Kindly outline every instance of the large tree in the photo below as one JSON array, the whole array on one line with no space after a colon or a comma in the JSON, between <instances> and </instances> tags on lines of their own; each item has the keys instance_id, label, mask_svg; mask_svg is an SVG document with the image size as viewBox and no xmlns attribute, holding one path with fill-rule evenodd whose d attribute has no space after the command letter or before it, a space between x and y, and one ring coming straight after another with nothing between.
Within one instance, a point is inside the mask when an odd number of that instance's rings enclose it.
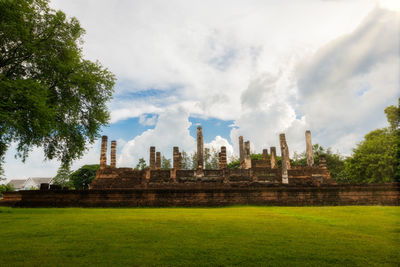
<instances>
[{"instance_id":1,"label":"large tree","mask_svg":"<svg viewBox=\"0 0 400 267\"><path fill-rule=\"evenodd\" d=\"M346 173L350 180L354 182L391 182L396 180L400 181L400 170L399 166L400 152L400 129L399 125L400 121L400 98L399 100L399 106L390 106L385 109L385 112L389 123L389 127L372 131L366 135L363 141L359 143L353 151L352 157L347 160L345 166Z\"/></svg>"},{"instance_id":2,"label":"large tree","mask_svg":"<svg viewBox=\"0 0 400 267\"><path fill-rule=\"evenodd\" d=\"M0 172L5 153L13 141L17 144L17 156L25 160L33 147L43 147L45 159L57 159L66 164L82 155L88 143L92 143L98 137L100 128L108 122L109 116L106 105L107 101L111 99L115 78L113 74L101 66L99 62L93 62L83 59L81 46L84 30L76 18L68 18L63 12L52 10L49 6L47 0L0 0Z\"/></svg>"},{"instance_id":3,"label":"large tree","mask_svg":"<svg viewBox=\"0 0 400 267\"><path fill-rule=\"evenodd\" d=\"M91 165L85 165L80 168L72 173L69 177L72 185L73 185L75 189L83 189L88 188L89 184L95 179L96 173L100 166L101 165L95 164Z\"/></svg>"}]
</instances>

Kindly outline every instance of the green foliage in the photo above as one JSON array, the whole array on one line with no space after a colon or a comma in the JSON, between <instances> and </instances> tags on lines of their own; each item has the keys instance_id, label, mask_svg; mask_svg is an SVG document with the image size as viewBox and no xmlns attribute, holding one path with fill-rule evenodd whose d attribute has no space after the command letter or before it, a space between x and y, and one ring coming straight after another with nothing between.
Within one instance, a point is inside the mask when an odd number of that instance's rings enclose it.
<instances>
[{"instance_id":1,"label":"green foliage","mask_svg":"<svg viewBox=\"0 0 400 267\"><path fill-rule=\"evenodd\" d=\"M70 175L70 179L75 189L83 189L85 188L94 180L96 173L100 166L99 164L95 164L91 165L85 165L75 171Z\"/></svg>"},{"instance_id":2,"label":"green foliage","mask_svg":"<svg viewBox=\"0 0 400 267\"><path fill-rule=\"evenodd\" d=\"M192 161L191 169L196 169L197 167L197 152L193 152L191 155L191 163Z\"/></svg>"},{"instance_id":3,"label":"green foliage","mask_svg":"<svg viewBox=\"0 0 400 267\"><path fill-rule=\"evenodd\" d=\"M252 160L263 160L263 155L261 154L250 154L251 161Z\"/></svg>"},{"instance_id":4,"label":"green foliage","mask_svg":"<svg viewBox=\"0 0 400 267\"><path fill-rule=\"evenodd\" d=\"M219 153L215 148L209 149L210 148L205 148L204 151L204 161L205 169L218 169L219 165L219 157L218 153Z\"/></svg>"},{"instance_id":5,"label":"green foliage","mask_svg":"<svg viewBox=\"0 0 400 267\"><path fill-rule=\"evenodd\" d=\"M356 148L353 151L353 156L346 161L346 172L350 180L354 182L366 182L370 183L375 182L390 182L394 181L398 160L397 136L392 133L387 127L383 129L378 129L371 132L366 135L364 141L358 144Z\"/></svg>"},{"instance_id":6,"label":"green foliage","mask_svg":"<svg viewBox=\"0 0 400 267\"><path fill-rule=\"evenodd\" d=\"M388 128L379 129L372 131L366 135L363 141L359 143L353 151L352 157L347 160L345 166L345 170L349 180L357 182L363 182L374 183L400 181L400 167L399 163L400 155L400 131L399 127L400 117L400 107L389 106L384 110L389 124ZM399 99L399 104L400 106L400 97Z\"/></svg>"},{"instance_id":7,"label":"green foliage","mask_svg":"<svg viewBox=\"0 0 400 267\"><path fill-rule=\"evenodd\" d=\"M400 261L400 244L399 221L400 207L380 206L314 207L234 207L217 208L107 208L10 208L0 207L0 251L2 266L180 266L398 266Z\"/></svg>"},{"instance_id":8,"label":"green foliage","mask_svg":"<svg viewBox=\"0 0 400 267\"><path fill-rule=\"evenodd\" d=\"M161 169L163 170L167 170L171 169L171 159L167 159L166 157L162 156L161 159Z\"/></svg>"},{"instance_id":9,"label":"green foliage","mask_svg":"<svg viewBox=\"0 0 400 267\"><path fill-rule=\"evenodd\" d=\"M143 170L148 168L148 167L144 158L140 158L138 163L135 168L135 170Z\"/></svg>"},{"instance_id":10,"label":"green foliage","mask_svg":"<svg viewBox=\"0 0 400 267\"><path fill-rule=\"evenodd\" d=\"M399 103L398 107L392 105L385 108L384 112L385 112L387 119L389 123L390 127L389 127L391 131L399 130L400 128L400 97L398 101Z\"/></svg>"},{"instance_id":11,"label":"green foliage","mask_svg":"<svg viewBox=\"0 0 400 267\"><path fill-rule=\"evenodd\" d=\"M340 183L349 182L348 178L344 171L345 162L346 158L339 153L333 153L331 148L325 149L318 144L314 144L313 146L314 162L315 166L319 164L319 156L325 156L328 168L331 174L331 177ZM294 153L293 158L291 161L291 166L307 166L306 152L299 153L301 154Z\"/></svg>"},{"instance_id":12,"label":"green foliage","mask_svg":"<svg viewBox=\"0 0 400 267\"><path fill-rule=\"evenodd\" d=\"M239 158L232 155L230 158L228 165L227 163L227 168L230 169L239 169L240 167L240 160Z\"/></svg>"},{"instance_id":13,"label":"green foliage","mask_svg":"<svg viewBox=\"0 0 400 267\"><path fill-rule=\"evenodd\" d=\"M0 195L1 195L5 192L10 192L15 190L11 184L1 184L0 187Z\"/></svg>"},{"instance_id":14,"label":"green foliage","mask_svg":"<svg viewBox=\"0 0 400 267\"><path fill-rule=\"evenodd\" d=\"M82 58L81 37L84 32L76 18L68 18L63 12L50 9L47 0L19 0L7 1L1 0L0 5L0 159L0 168L4 159L4 155L12 141L17 143L17 152L16 156L25 161L32 147L43 147L45 159L58 159L64 164L68 164L83 154L88 142L92 144L99 135L100 127L106 124L109 118L106 102L111 99L115 78L113 74L101 66L99 62L92 62Z\"/></svg>"},{"instance_id":15,"label":"green foliage","mask_svg":"<svg viewBox=\"0 0 400 267\"><path fill-rule=\"evenodd\" d=\"M69 165L61 165L57 172L56 176L53 179L53 184L62 186L63 187L67 187L72 186L72 184L70 180L71 171Z\"/></svg>"},{"instance_id":16,"label":"green foliage","mask_svg":"<svg viewBox=\"0 0 400 267\"><path fill-rule=\"evenodd\" d=\"M182 169L184 170L188 170L192 169L192 161L190 156L187 152L183 151L181 152L182 160Z\"/></svg>"}]
</instances>

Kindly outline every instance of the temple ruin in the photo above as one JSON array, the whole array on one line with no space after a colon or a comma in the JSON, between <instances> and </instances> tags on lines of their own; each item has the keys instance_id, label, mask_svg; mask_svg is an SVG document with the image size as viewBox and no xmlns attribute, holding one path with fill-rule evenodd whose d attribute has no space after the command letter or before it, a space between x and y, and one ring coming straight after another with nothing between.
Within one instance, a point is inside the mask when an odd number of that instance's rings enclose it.
<instances>
[{"instance_id":1,"label":"temple ruin","mask_svg":"<svg viewBox=\"0 0 400 267\"><path fill-rule=\"evenodd\" d=\"M264 148L262 152L262 158L252 159L250 152L250 141L239 138L240 167L236 169L228 168L226 147L221 147L218 157L218 169L212 170L204 168L204 141L201 127L197 128L197 153L196 168L191 170L182 170L182 155L177 146L173 147L173 167L167 170L161 168L162 155L154 146L150 146L149 167L144 170L136 170L132 168L116 168L116 141L111 141L110 158L110 165L107 165L107 136L102 137L100 160L100 167L94 180L90 185L90 190L74 190L50 188L41 185L41 190L27 190L4 193L0 206L31 207L149 207L178 206L214 206L237 205L276 205L280 206L331 205L400 205L400 183L368 184L336 184L331 177L324 157L319 156L318 164L314 164L310 131L305 131L306 151L306 164L302 166L295 166L290 163L289 149L285 134L280 134L278 138L282 156L277 157L276 147Z\"/></svg>"},{"instance_id":2,"label":"temple ruin","mask_svg":"<svg viewBox=\"0 0 400 267\"><path fill-rule=\"evenodd\" d=\"M161 153L156 151L156 146L150 146L149 168L142 170L136 170L132 168L116 168L116 141L111 141L111 164L107 166L107 136L102 137L100 161L100 168L97 172L95 180L90 184L90 189L124 189L156 187L166 188L173 187L200 187L204 188L216 186L229 187L238 187L287 184L319 186L325 184L335 184L326 165L326 161L323 156L319 156L319 164L315 166L310 131L306 131L305 135L307 166L291 166L288 144L284 133L279 135L279 141L281 153L281 159L279 163L276 154L276 147L270 147L270 155L267 148L262 150L262 160L251 160L250 141L244 141L243 136L239 136L239 157L240 165L239 169L229 169L228 167L226 147L222 146L218 155L218 169L210 170L204 168L204 140L201 125L197 129L197 168L192 170L182 170L182 156L178 146L173 147L173 161L172 168L168 170L161 170Z\"/></svg>"}]
</instances>

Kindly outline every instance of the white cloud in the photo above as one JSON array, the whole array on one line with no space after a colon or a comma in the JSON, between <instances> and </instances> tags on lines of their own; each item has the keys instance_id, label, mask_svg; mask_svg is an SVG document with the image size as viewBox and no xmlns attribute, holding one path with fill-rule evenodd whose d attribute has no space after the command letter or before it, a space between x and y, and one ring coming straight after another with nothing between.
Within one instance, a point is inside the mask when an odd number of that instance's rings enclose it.
<instances>
[{"instance_id":1,"label":"white cloud","mask_svg":"<svg viewBox=\"0 0 400 267\"><path fill-rule=\"evenodd\" d=\"M184 108L192 115L230 120L237 119L242 113L240 105L242 91L248 88L250 82L268 72L273 72L278 68L285 67L287 58L304 58L321 46L336 37L352 30L362 18L374 6L374 1L357 0L349 1L297 1L293 2L273 1L199 1L121 1L115 2L95 0L82 1L72 0L68 1L52 1L52 5L79 19L86 30L84 53L89 59L98 59L112 70L124 84L117 88L115 101L110 104L113 122L131 117L138 117L145 113L161 113L172 106ZM144 98L126 98L129 93L156 88L166 93Z\"/></svg>"},{"instance_id":2,"label":"white cloud","mask_svg":"<svg viewBox=\"0 0 400 267\"><path fill-rule=\"evenodd\" d=\"M145 126L152 126L156 125L157 117L156 115L149 115L143 114L139 116L139 123Z\"/></svg>"},{"instance_id":3,"label":"white cloud","mask_svg":"<svg viewBox=\"0 0 400 267\"><path fill-rule=\"evenodd\" d=\"M214 149L219 152L222 146L225 146L226 148L227 156L228 160L234 153L233 147L229 142L228 140L220 136L216 136L214 140L213 140L209 143L205 143L204 146L206 148Z\"/></svg>"},{"instance_id":4,"label":"white cloud","mask_svg":"<svg viewBox=\"0 0 400 267\"><path fill-rule=\"evenodd\" d=\"M134 167L137 163L139 158L145 158L148 164L150 146L155 146L157 151L159 151L168 158L172 158L172 150L173 146L178 146L180 150L193 151L195 147L195 139L189 134L189 128L191 124L188 119L188 113L181 109L170 109L160 114L156 125L154 129L150 129L126 143L121 152L118 158L117 165L120 167Z\"/></svg>"},{"instance_id":5,"label":"white cloud","mask_svg":"<svg viewBox=\"0 0 400 267\"><path fill-rule=\"evenodd\" d=\"M25 179L29 177L54 177L61 163L56 160L52 160L44 161L44 154L42 149L37 147L33 148L24 164L21 160L14 157L16 150L16 145L14 142L10 147L6 154L5 159L6 164L4 169L5 171L4 175L8 181L12 179ZM100 142L95 140L94 144L88 147L87 151L81 159L74 161L71 167L72 170L75 170L86 164L99 164L100 152Z\"/></svg>"},{"instance_id":6,"label":"white cloud","mask_svg":"<svg viewBox=\"0 0 400 267\"><path fill-rule=\"evenodd\" d=\"M240 134L252 142L252 149L257 152L266 147L278 146L278 133L286 131L290 152L304 150L304 131L311 128L314 143L331 146L347 153L368 131L385 125L384 107L394 103L399 94L398 67L398 24L399 14L375 8L376 0L328 1L230 1L160 1L52 0L51 5L64 11L70 16L76 16L86 30L83 52L88 59L98 60L116 74L119 81L114 100L109 104L112 123L137 116L142 124L156 126L124 144L119 143L119 165L134 166L138 158L143 157L147 160L149 146L154 145L170 158L174 144L188 151L194 150L195 140L189 134L188 116L233 120L236 127L230 133L233 153L237 153L237 138ZM42 157L38 149L23 167L7 154L6 172L12 176L35 174L47 176L56 172L57 164L41 162ZM94 147L85 160L98 162L98 147ZM135 97L135 92L157 90L157 93ZM216 136L215 144L227 143ZM371 11L367 18L362 20Z\"/></svg>"},{"instance_id":7,"label":"white cloud","mask_svg":"<svg viewBox=\"0 0 400 267\"><path fill-rule=\"evenodd\" d=\"M299 101L303 103L300 108L311 128L315 129L317 139L322 143L334 146L342 152L349 154L356 143L360 141L363 135L376 128L387 125L385 116L383 111L386 106L396 103L396 99L400 96L399 79L399 24L399 13L377 8L371 12L353 32L334 40L323 47L308 61L300 66L298 83L299 89Z\"/></svg>"}]
</instances>

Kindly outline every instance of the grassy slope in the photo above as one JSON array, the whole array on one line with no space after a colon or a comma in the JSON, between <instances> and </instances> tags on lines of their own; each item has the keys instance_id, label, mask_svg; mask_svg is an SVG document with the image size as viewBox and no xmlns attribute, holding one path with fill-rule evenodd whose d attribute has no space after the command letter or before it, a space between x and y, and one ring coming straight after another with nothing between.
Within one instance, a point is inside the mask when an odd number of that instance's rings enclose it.
<instances>
[{"instance_id":1,"label":"grassy slope","mask_svg":"<svg viewBox=\"0 0 400 267\"><path fill-rule=\"evenodd\" d=\"M357 265L361 266L380 265L395 266L400 263L400 207L378 207L259 207L193 208L77 209L22 209L0 208L0 265L101 265L195 265L309 265Z\"/></svg>"}]
</instances>

